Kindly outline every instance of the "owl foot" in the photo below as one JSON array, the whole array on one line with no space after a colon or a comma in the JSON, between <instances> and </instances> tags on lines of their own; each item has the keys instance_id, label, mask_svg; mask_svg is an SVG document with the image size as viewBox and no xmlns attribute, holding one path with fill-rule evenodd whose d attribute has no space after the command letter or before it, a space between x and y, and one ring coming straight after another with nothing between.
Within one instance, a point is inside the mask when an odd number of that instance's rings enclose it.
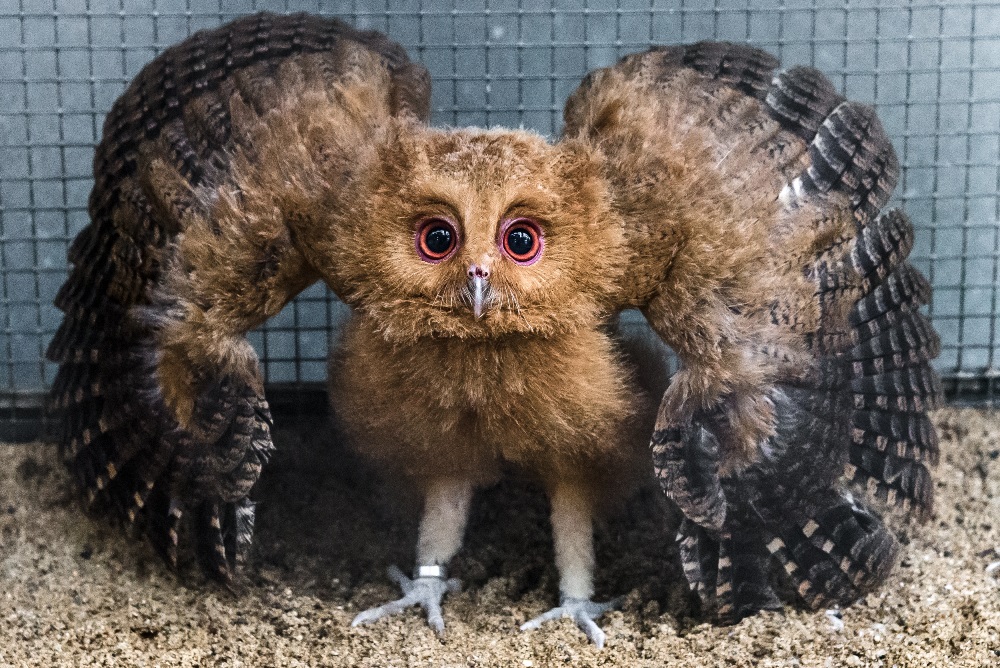
<instances>
[{"instance_id":1,"label":"owl foot","mask_svg":"<svg viewBox=\"0 0 1000 668\"><path fill-rule=\"evenodd\" d=\"M410 607L418 605L426 611L428 624L440 637L444 632L444 624L441 607L441 601L446 593L454 593L460 590L460 583L458 579L446 579L441 576L421 576L410 579L397 566L393 565L388 568L388 576L401 587L404 597L361 612L352 620L351 627L370 623L385 617L397 614Z\"/></svg>"},{"instance_id":2,"label":"owl foot","mask_svg":"<svg viewBox=\"0 0 1000 668\"><path fill-rule=\"evenodd\" d=\"M538 629L544 622L566 617L573 619L579 628L598 649L602 649L606 638L604 631L593 621L608 611L619 607L622 601L621 597L602 603L595 602L587 599L563 597L559 606L552 609L528 621L520 626L521 631Z\"/></svg>"}]
</instances>

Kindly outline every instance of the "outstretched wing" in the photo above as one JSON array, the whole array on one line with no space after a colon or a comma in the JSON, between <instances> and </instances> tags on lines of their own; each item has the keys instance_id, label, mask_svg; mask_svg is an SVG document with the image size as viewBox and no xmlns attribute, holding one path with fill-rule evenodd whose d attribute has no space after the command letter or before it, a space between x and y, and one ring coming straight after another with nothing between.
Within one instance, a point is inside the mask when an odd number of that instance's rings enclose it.
<instances>
[{"instance_id":1,"label":"outstretched wing","mask_svg":"<svg viewBox=\"0 0 1000 668\"><path fill-rule=\"evenodd\" d=\"M899 210L880 213L895 186L898 168L893 150L872 108L845 100L820 72L803 66L777 72L778 62L764 51L729 43L700 43L628 56L613 67L591 73L567 103L564 141L585 141L602 154L612 198L633 251L618 307L638 307L683 363L664 398L652 442L655 468L665 490L686 515L678 537L688 580L723 620L734 620L778 603L767 576L774 556L809 606L849 602L886 578L897 547L877 513L851 493L858 489L883 502L927 515L933 499L927 465L937 459L937 441L926 412L938 402L939 383L928 362L938 353L938 339L919 309L930 298L929 284L906 260L913 241L912 226Z\"/></svg>"},{"instance_id":2,"label":"outstretched wing","mask_svg":"<svg viewBox=\"0 0 1000 668\"><path fill-rule=\"evenodd\" d=\"M319 112L336 113L353 80L382 85L380 102L364 112L426 118L429 112L429 80L425 69L409 62L402 48L378 33L357 31L340 21L305 15L281 16L258 14L195 35L159 56L144 68L109 112L95 161L95 185L90 198L91 224L79 234L68 253L72 271L55 301L66 315L47 353L60 367L49 401L60 432L55 435L88 498L107 500L131 522L142 520L153 543L175 564L181 519L191 516L200 556L212 574L228 580L251 540L255 509L248 496L272 450L271 421L256 357L243 336L318 277L301 256L285 227L251 211L226 219L217 212L253 198L251 170L234 173L235 155L245 164L283 150L294 155L295 146L261 146L261 130L297 98L314 102ZM295 131L308 132L308 112L304 114ZM289 174L289 183L269 186L295 190Z\"/></svg>"}]
</instances>

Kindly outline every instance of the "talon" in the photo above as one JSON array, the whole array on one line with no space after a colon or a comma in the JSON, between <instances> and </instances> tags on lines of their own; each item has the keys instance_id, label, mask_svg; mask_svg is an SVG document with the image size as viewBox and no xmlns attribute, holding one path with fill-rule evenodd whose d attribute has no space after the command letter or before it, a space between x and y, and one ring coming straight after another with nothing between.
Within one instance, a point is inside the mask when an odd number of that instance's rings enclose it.
<instances>
[{"instance_id":1,"label":"talon","mask_svg":"<svg viewBox=\"0 0 1000 668\"><path fill-rule=\"evenodd\" d=\"M444 623L441 602L446 593L454 593L460 591L460 581L454 578L446 580L441 577L433 576L410 578L394 565L388 569L388 577L399 585L404 595L399 599L360 612L351 622L352 627L367 624L399 613L417 604L426 611L428 624L440 637L444 632Z\"/></svg>"},{"instance_id":2,"label":"talon","mask_svg":"<svg viewBox=\"0 0 1000 668\"><path fill-rule=\"evenodd\" d=\"M606 636L602 629L594 621L610 610L618 608L622 602L623 598L619 597L606 602L600 603L585 599L565 597L558 606L526 622L519 627L521 631L538 629L544 622L565 617L573 619L577 626L598 649L603 649Z\"/></svg>"}]
</instances>

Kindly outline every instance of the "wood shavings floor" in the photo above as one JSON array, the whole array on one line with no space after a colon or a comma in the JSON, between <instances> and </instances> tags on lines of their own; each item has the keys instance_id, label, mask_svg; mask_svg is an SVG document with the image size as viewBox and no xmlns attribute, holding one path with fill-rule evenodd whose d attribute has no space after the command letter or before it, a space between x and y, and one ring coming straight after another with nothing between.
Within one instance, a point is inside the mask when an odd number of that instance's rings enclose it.
<instances>
[{"instance_id":1,"label":"wood shavings floor","mask_svg":"<svg viewBox=\"0 0 1000 668\"><path fill-rule=\"evenodd\" d=\"M836 616L793 609L756 616L734 627L715 627L700 620L677 566L670 518L650 492L604 522L599 531L598 599L626 593L625 607L601 620L609 640L603 652L590 647L571 622L565 620L533 633L518 633L518 625L554 604L557 596L545 500L531 485L514 480L477 497L468 541L452 569L465 583L464 592L445 601L446 639L438 640L415 611L359 630L348 626L355 612L398 595L384 573L389 564L411 565L418 502L376 478L331 442L330 434L304 418L275 434L280 453L261 484L256 558L239 596L204 580L190 563L178 575L167 570L145 544L80 511L52 446L0 444L0 666L554 666L920 666L1000 666L1000 412L946 409L935 416L942 433L942 461L937 470L937 509L928 525L899 527L905 546L900 564L886 587Z\"/></svg>"}]
</instances>

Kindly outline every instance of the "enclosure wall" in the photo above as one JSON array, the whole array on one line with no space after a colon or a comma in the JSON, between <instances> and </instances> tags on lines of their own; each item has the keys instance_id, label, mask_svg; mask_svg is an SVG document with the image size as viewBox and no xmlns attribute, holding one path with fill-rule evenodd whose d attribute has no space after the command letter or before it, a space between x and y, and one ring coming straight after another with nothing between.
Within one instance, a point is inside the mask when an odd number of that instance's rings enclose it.
<instances>
[{"instance_id":1,"label":"enclosure wall","mask_svg":"<svg viewBox=\"0 0 1000 668\"><path fill-rule=\"evenodd\" d=\"M104 114L137 71L160 51L194 32L254 11L307 11L339 16L360 27L385 31L432 71L434 119L439 125L524 126L550 136L560 131L562 104L584 73L654 44L720 39L752 43L774 52L786 64L811 64L823 70L848 97L875 105L896 147L903 168L895 203L905 207L917 228L915 263L932 281L936 292L929 311L944 343L937 365L954 398L997 399L1000 364L998 272L1000 257L1000 3L920 0L911 3L831 0L718 0L711 2L668 0L592 0L584 2L517 0L415 0L400 2L197 2L188 0L0 0L0 419L11 420L27 414L53 378L55 367L44 360L44 351L62 316L51 303L66 274L66 245L86 223L93 145L99 140ZM317 284L253 336L269 383L314 383L324 380L328 339L335 338L346 309Z\"/></svg>"}]
</instances>

